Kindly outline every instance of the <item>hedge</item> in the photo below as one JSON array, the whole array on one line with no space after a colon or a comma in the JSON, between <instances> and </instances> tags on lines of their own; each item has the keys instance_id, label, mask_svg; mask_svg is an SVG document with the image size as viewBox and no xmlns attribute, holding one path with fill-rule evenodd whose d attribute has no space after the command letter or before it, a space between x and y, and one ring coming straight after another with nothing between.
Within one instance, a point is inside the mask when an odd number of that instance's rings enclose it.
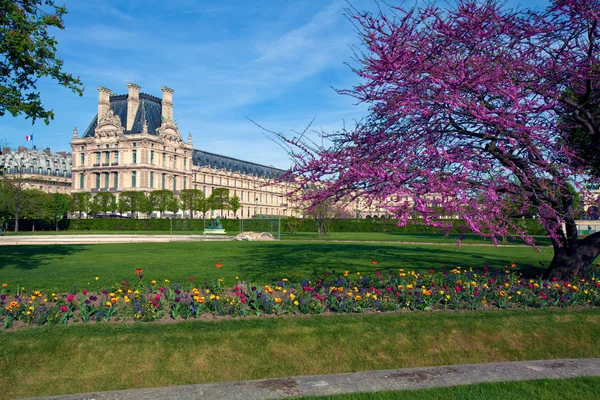
<instances>
[{"instance_id":1,"label":"hedge","mask_svg":"<svg viewBox=\"0 0 600 400\"><path fill-rule=\"evenodd\" d=\"M144 219L124 218L120 219L106 218L88 219L69 219L60 221L59 230L78 231L170 231L172 226L173 231L194 231L203 232L203 219ZM421 220L413 220L405 226L398 226L394 220L388 219L340 219L332 221L332 232L383 232L412 234L425 233L443 233L442 229L424 225ZM250 219L242 221L246 231L253 230L272 231L277 229L271 223L279 222L275 219ZM539 220L527 219L518 219L514 221L528 230L530 235L546 235L545 231ZM35 230L54 230L54 223L42 221L21 220L20 225L22 231L31 231L32 226L35 221ZM296 220L297 227L295 232L316 232L316 226L313 220L307 219ZM240 219L222 219L221 222L226 231L238 231L240 226ZM453 227L451 234L469 233L462 220L451 220ZM293 219L281 219L281 232L290 232L289 224ZM14 222L9 220L8 231L12 230Z\"/></svg>"}]
</instances>

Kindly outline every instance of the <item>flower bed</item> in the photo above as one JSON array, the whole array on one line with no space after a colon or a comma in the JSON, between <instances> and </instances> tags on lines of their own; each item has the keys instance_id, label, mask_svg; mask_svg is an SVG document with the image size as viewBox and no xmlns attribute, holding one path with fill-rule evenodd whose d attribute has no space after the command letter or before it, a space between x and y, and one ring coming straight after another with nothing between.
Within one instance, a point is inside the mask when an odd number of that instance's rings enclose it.
<instances>
[{"instance_id":1,"label":"flower bed","mask_svg":"<svg viewBox=\"0 0 600 400\"><path fill-rule=\"evenodd\" d=\"M501 271L490 271L487 266L480 270L455 268L448 271L421 273L403 270L386 272L378 271L372 275L363 275L359 272L329 272L316 279L299 282L291 282L284 278L260 287L238 280L234 287L227 287L221 278L197 285L192 277L183 284L167 281L144 280L143 269L136 269L133 280L125 280L99 291L74 290L70 293L44 293L38 290L29 291L19 288L15 291L5 282L0 292L0 324L5 328L33 325L52 325L76 322L177 320L213 316L232 316L337 313L359 313L367 311L428 310L468 310L498 308L532 308L581 306L586 307L600 306L600 270L598 266L590 268L584 277L575 276L567 281L536 279L527 279L512 270L514 264Z\"/></svg>"}]
</instances>

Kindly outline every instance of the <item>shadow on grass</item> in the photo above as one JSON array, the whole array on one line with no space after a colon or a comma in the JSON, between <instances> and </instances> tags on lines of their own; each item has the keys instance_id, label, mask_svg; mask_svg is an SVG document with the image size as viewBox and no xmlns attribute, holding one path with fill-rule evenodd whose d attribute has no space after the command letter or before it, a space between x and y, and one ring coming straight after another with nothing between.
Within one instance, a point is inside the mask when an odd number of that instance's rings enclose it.
<instances>
[{"instance_id":1,"label":"shadow on grass","mask_svg":"<svg viewBox=\"0 0 600 400\"><path fill-rule=\"evenodd\" d=\"M410 270L426 270L447 271L457 267L481 269L488 264L490 270L498 269L503 270L513 262L517 264L516 270L522 272L524 277L536 277L545 273L544 261L540 261L540 255L531 248L520 248L517 255L507 249L501 249L481 247L465 247L459 250L452 246L371 244L351 243L287 243L287 252L275 246L268 247L260 245L252 255L252 262L242 262L241 268L244 272L246 278L273 279L282 278L287 272L288 278L315 277L334 271L339 274L346 270L353 272L372 273L378 270L385 272L391 270L397 273L399 268ZM372 259L378 263L372 264Z\"/></svg>"},{"instance_id":2,"label":"shadow on grass","mask_svg":"<svg viewBox=\"0 0 600 400\"><path fill-rule=\"evenodd\" d=\"M46 265L59 263L61 259L88 249L84 246L74 245L20 245L16 246L0 246L0 270L9 267L25 270L32 270Z\"/></svg>"}]
</instances>

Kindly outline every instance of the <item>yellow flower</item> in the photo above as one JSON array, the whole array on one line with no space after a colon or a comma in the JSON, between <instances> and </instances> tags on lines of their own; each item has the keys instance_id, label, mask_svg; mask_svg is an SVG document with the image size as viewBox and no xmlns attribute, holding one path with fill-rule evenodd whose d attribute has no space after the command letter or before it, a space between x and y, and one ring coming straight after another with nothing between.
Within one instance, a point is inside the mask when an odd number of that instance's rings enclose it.
<instances>
[{"instance_id":1,"label":"yellow flower","mask_svg":"<svg viewBox=\"0 0 600 400\"><path fill-rule=\"evenodd\" d=\"M123 290L122 289L118 289L117 293L118 292L119 293L123 293Z\"/></svg>"},{"instance_id":2,"label":"yellow flower","mask_svg":"<svg viewBox=\"0 0 600 400\"><path fill-rule=\"evenodd\" d=\"M210 300L214 300L216 296L213 294L212 293L209 297Z\"/></svg>"},{"instance_id":3,"label":"yellow flower","mask_svg":"<svg viewBox=\"0 0 600 400\"><path fill-rule=\"evenodd\" d=\"M198 297L196 301L199 303L203 303L205 299L204 297Z\"/></svg>"},{"instance_id":4,"label":"yellow flower","mask_svg":"<svg viewBox=\"0 0 600 400\"><path fill-rule=\"evenodd\" d=\"M406 273L400 273L400 277L404 278L405 276L406 278Z\"/></svg>"},{"instance_id":5,"label":"yellow flower","mask_svg":"<svg viewBox=\"0 0 600 400\"><path fill-rule=\"evenodd\" d=\"M292 293L291 292L289 296L291 300L294 300L296 296Z\"/></svg>"},{"instance_id":6,"label":"yellow flower","mask_svg":"<svg viewBox=\"0 0 600 400\"><path fill-rule=\"evenodd\" d=\"M446 299L449 300L450 299L450 295L446 295Z\"/></svg>"},{"instance_id":7,"label":"yellow flower","mask_svg":"<svg viewBox=\"0 0 600 400\"><path fill-rule=\"evenodd\" d=\"M359 272L357 272L357 275L361 275L361 273Z\"/></svg>"},{"instance_id":8,"label":"yellow flower","mask_svg":"<svg viewBox=\"0 0 600 400\"><path fill-rule=\"evenodd\" d=\"M407 284L407 289L413 289L413 284Z\"/></svg>"},{"instance_id":9,"label":"yellow flower","mask_svg":"<svg viewBox=\"0 0 600 400\"><path fill-rule=\"evenodd\" d=\"M337 290L339 292L341 292L345 289L342 287L338 287Z\"/></svg>"},{"instance_id":10,"label":"yellow flower","mask_svg":"<svg viewBox=\"0 0 600 400\"><path fill-rule=\"evenodd\" d=\"M27 309L32 310L34 310L34 308L35 307L31 306Z\"/></svg>"},{"instance_id":11,"label":"yellow flower","mask_svg":"<svg viewBox=\"0 0 600 400\"><path fill-rule=\"evenodd\" d=\"M471 284L473 287L477 287L477 283L474 281L472 281Z\"/></svg>"},{"instance_id":12,"label":"yellow flower","mask_svg":"<svg viewBox=\"0 0 600 400\"><path fill-rule=\"evenodd\" d=\"M235 279L238 280L239 280L239 276L236 276Z\"/></svg>"},{"instance_id":13,"label":"yellow flower","mask_svg":"<svg viewBox=\"0 0 600 400\"><path fill-rule=\"evenodd\" d=\"M287 289L283 289L283 293L287 293Z\"/></svg>"},{"instance_id":14,"label":"yellow flower","mask_svg":"<svg viewBox=\"0 0 600 400\"><path fill-rule=\"evenodd\" d=\"M31 311L27 311L26 314L27 316L31 315Z\"/></svg>"},{"instance_id":15,"label":"yellow flower","mask_svg":"<svg viewBox=\"0 0 600 400\"><path fill-rule=\"evenodd\" d=\"M218 300L220 299L220 296L217 296L215 297L217 301Z\"/></svg>"},{"instance_id":16,"label":"yellow flower","mask_svg":"<svg viewBox=\"0 0 600 400\"><path fill-rule=\"evenodd\" d=\"M105 304L105 306L110 308L112 305L113 304L109 301L108 300Z\"/></svg>"},{"instance_id":17,"label":"yellow flower","mask_svg":"<svg viewBox=\"0 0 600 400\"><path fill-rule=\"evenodd\" d=\"M377 295L373 295L373 299L376 300L377 300Z\"/></svg>"},{"instance_id":18,"label":"yellow flower","mask_svg":"<svg viewBox=\"0 0 600 400\"><path fill-rule=\"evenodd\" d=\"M517 295L521 295L521 291L517 291Z\"/></svg>"},{"instance_id":19,"label":"yellow flower","mask_svg":"<svg viewBox=\"0 0 600 400\"><path fill-rule=\"evenodd\" d=\"M539 284L535 283L534 286L534 288L537 288L535 289L539 288Z\"/></svg>"},{"instance_id":20,"label":"yellow flower","mask_svg":"<svg viewBox=\"0 0 600 400\"><path fill-rule=\"evenodd\" d=\"M139 295L139 291L137 290L135 290L134 293L135 295Z\"/></svg>"},{"instance_id":21,"label":"yellow flower","mask_svg":"<svg viewBox=\"0 0 600 400\"><path fill-rule=\"evenodd\" d=\"M295 302L294 300L294 305L298 306L299 304L298 300L296 300Z\"/></svg>"},{"instance_id":22,"label":"yellow flower","mask_svg":"<svg viewBox=\"0 0 600 400\"><path fill-rule=\"evenodd\" d=\"M288 282L288 279L287 278L283 278L282 281L284 282Z\"/></svg>"},{"instance_id":23,"label":"yellow flower","mask_svg":"<svg viewBox=\"0 0 600 400\"><path fill-rule=\"evenodd\" d=\"M343 277L348 277L349 275L349 271L345 271L343 275L345 276Z\"/></svg>"},{"instance_id":24,"label":"yellow flower","mask_svg":"<svg viewBox=\"0 0 600 400\"><path fill-rule=\"evenodd\" d=\"M353 292L351 291L350 290L347 294L348 297L352 297L353 296Z\"/></svg>"},{"instance_id":25,"label":"yellow flower","mask_svg":"<svg viewBox=\"0 0 600 400\"><path fill-rule=\"evenodd\" d=\"M355 296L355 300L358 301L360 301L362 299L360 295L356 295L358 296Z\"/></svg>"},{"instance_id":26,"label":"yellow flower","mask_svg":"<svg viewBox=\"0 0 600 400\"><path fill-rule=\"evenodd\" d=\"M503 291L500 291L499 294L501 297L505 297L506 295L507 294Z\"/></svg>"},{"instance_id":27,"label":"yellow flower","mask_svg":"<svg viewBox=\"0 0 600 400\"><path fill-rule=\"evenodd\" d=\"M192 291L193 295L198 296L199 294L199 290L196 288L195 287Z\"/></svg>"},{"instance_id":28,"label":"yellow flower","mask_svg":"<svg viewBox=\"0 0 600 400\"><path fill-rule=\"evenodd\" d=\"M368 298L371 297L371 293L369 292L367 292L365 296Z\"/></svg>"},{"instance_id":29,"label":"yellow flower","mask_svg":"<svg viewBox=\"0 0 600 400\"><path fill-rule=\"evenodd\" d=\"M46 302L48 301L47 298L44 298L43 301Z\"/></svg>"},{"instance_id":30,"label":"yellow flower","mask_svg":"<svg viewBox=\"0 0 600 400\"><path fill-rule=\"evenodd\" d=\"M274 298L274 300L277 304L281 303L281 298Z\"/></svg>"},{"instance_id":31,"label":"yellow flower","mask_svg":"<svg viewBox=\"0 0 600 400\"><path fill-rule=\"evenodd\" d=\"M164 281L165 283L169 283L171 282L167 279L165 279Z\"/></svg>"},{"instance_id":32,"label":"yellow flower","mask_svg":"<svg viewBox=\"0 0 600 400\"><path fill-rule=\"evenodd\" d=\"M115 296L115 294L113 293L109 293L109 297L112 298L116 297Z\"/></svg>"},{"instance_id":33,"label":"yellow flower","mask_svg":"<svg viewBox=\"0 0 600 400\"><path fill-rule=\"evenodd\" d=\"M127 293L131 294L132 293L134 292L130 289L128 289Z\"/></svg>"},{"instance_id":34,"label":"yellow flower","mask_svg":"<svg viewBox=\"0 0 600 400\"><path fill-rule=\"evenodd\" d=\"M115 297L111 299L112 303L116 303L118 300L119 299Z\"/></svg>"},{"instance_id":35,"label":"yellow flower","mask_svg":"<svg viewBox=\"0 0 600 400\"><path fill-rule=\"evenodd\" d=\"M440 295L444 295L445 293L444 289L443 291L442 289L439 293Z\"/></svg>"},{"instance_id":36,"label":"yellow flower","mask_svg":"<svg viewBox=\"0 0 600 400\"><path fill-rule=\"evenodd\" d=\"M209 289L206 289L205 292L206 294L210 294L211 293Z\"/></svg>"},{"instance_id":37,"label":"yellow flower","mask_svg":"<svg viewBox=\"0 0 600 400\"><path fill-rule=\"evenodd\" d=\"M503 284L505 285L504 286L508 288L509 287L509 283L507 282Z\"/></svg>"},{"instance_id":38,"label":"yellow flower","mask_svg":"<svg viewBox=\"0 0 600 400\"><path fill-rule=\"evenodd\" d=\"M154 281L153 279L151 282L151 285L155 285L156 283L155 279Z\"/></svg>"},{"instance_id":39,"label":"yellow flower","mask_svg":"<svg viewBox=\"0 0 600 400\"><path fill-rule=\"evenodd\" d=\"M130 302L130 298L126 296L127 297L124 297L125 302L128 303Z\"/></svg>"},{"instance_id":40,"label":"yellow flower","mask_svg":"<svg viewBox=\"0 0 600 400\"><path fill-rule=\"evenodd\" d=\"M99 279L98 275L97 277L96 275L95 280L98 281Z\"/></svg>"},{"instance_id":41,"label":"yellow flower","mask_svg":"<svg viewBox=\"0 0 600 400\"><path fill-rule=\"evenodd\" d=\"M2 286L4 288L5 288L9 285L7 283L3 283Z\"/></svg>"}]
</instances>

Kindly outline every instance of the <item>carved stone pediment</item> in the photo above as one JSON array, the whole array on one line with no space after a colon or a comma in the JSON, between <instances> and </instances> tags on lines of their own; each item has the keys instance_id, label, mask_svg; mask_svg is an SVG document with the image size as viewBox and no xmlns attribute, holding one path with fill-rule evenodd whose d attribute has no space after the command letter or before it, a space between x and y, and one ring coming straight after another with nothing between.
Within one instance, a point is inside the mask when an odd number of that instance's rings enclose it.
<instances>
[{"instance_id":1,"label":"carved stone pediment","mask_svg":"<svg viewBox=\"0 0 600 400\"><path fill-rule=\"evenodd\" d=\"M160 127L156 130L159 135L159 137L168 142L182 143L183 141L176 125L174 121L170 119L166 120L163 120Z\"/></svg>"},{"instance_id":2,"label":"carved stone pediment","mask_svg":"<svg viewBox=\"0 0 600 400\"><path fill-rule=\"evenodd\" d=\"M97 126L95 130L95 137L100 138L107 138L118 137L122 136L124 132L124 128L118 115L115 115L113 111L109 109L99 120Z\"/></svg>"}]
</instances>

